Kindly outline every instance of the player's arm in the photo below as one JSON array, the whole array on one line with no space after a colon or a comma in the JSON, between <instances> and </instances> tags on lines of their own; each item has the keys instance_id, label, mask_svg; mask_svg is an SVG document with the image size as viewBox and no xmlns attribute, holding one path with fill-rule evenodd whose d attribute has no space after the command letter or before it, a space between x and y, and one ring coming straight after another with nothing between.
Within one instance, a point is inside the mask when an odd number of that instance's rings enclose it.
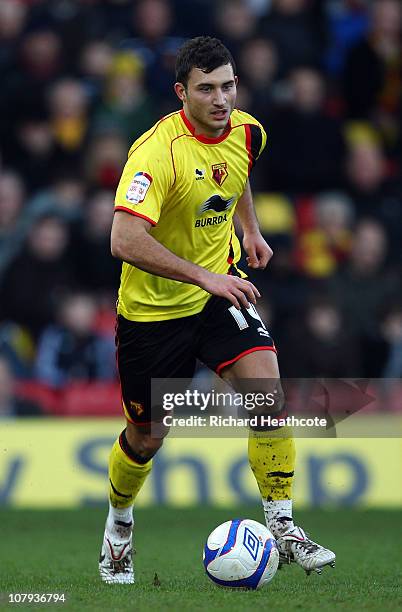
<instances>
[{"instance_id":1,"label":"player's arm","mask_svg":"<svg viewBox=\"0 0 402 612\"><path fill-rule=\"evenodd\" d=\"M193 263L179 257L165 247L149 234L151 223L139 217L117 210L114 217L111 235L111 251L113 256L149 273L174 280L196 285L211 294L226 298L239 310L241 306L248 307L249 302L256 304L256 298L261 296L256 287L250 282L235 276L213 273Z\"/></svg>"},{"instance_id":2,"label":"player's arm","mask_svg":"<svg viewBox=\"0 0 402 612\"><path fill-rule=\"evenodd\" d=\"M247 254L247 262L249 267L264 269L272 256L273 252L261 234L254 207L249 180L247 179L246 187L242 195L239 199L236 208L236 212L241 224L243 232L243 247Z\"/></svg>"}]
</instances>

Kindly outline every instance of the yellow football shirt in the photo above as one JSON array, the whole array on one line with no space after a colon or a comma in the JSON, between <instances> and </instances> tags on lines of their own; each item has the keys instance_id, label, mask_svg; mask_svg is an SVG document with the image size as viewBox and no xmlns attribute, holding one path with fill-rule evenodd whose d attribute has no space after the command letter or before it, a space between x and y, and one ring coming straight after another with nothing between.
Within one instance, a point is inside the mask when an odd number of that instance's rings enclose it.
<instances>
[{"instance_id":1,"label":"yellow football shirt","mask_svg":"<svg viewBox=\"0 0 402 612\"><path fill-rule=\"evenodd\" d=\"M240 244L235 234L232 221L237 202L243 192L252 167L265 146L266 136L264 129L251 115L238 110L233 111L227 131L218 138L209 138L194 134L194 129L182 110L163 118L132 145L116 194L115 208L146 219L153 225L149 234L178 256L216 273L227 273L231 263L236 264L240 257ZM193 315L202 310L210 295L197 286L152 275L124 262L122 269L117 312L132 321L154 321L172 319Z\"/></svg>"}]
</instances>

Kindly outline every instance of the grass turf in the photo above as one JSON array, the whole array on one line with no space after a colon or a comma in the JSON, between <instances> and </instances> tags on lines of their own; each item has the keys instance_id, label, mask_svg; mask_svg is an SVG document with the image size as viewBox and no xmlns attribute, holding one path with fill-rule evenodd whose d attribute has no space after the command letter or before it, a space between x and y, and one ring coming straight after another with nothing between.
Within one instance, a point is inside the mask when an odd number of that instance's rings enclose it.
<instances>
[{"instance_id":1,"label":"grass turf","mask_svg":"<svg viewBox=\"0 0 402 612\"><path fill-rule=\"evenodd\" d=\"M295 565L281 569L267 588L256 592L219 589L205 576L201 560L202 549L205 538L216 525L230 518L247 517L262 521L262 512L257 508L216 509L204 507L190 509L154 508L138 510L136 514L136 548L138 553L135 558L137 581L135 585L111 586L101 583L97 574L97 561L105 515L104 510L88 507L80 510L62 511L0 510L0 590L2 594L0 609L97 610L148 612L167 611L177 612L214 611L246 612L257 610L291 611L362 610L402 610L401 565L401 513L394 511L358 511L354 510L297 512L297 521L318 541L337 552L336 570L326 568L321 576L313 575L309 577ZM9 592L39 593L64 592L68 598L66 604L28 605L7 605ZM159 584L153 584L157 572Z\"/></svg>"}]
</instances>

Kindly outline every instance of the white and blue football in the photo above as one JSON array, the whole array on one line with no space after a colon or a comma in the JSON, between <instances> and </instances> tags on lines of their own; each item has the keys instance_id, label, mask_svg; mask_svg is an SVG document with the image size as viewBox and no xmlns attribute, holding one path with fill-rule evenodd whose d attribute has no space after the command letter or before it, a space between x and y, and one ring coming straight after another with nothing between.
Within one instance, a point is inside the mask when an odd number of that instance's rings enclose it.
<instances>
[{"instance_id":1,"label":"white and blue football","mask_svg":"<svg viewBox=\"0 0 402 612\"><path fill-rule=\"evenodd\" d=\"M277 570L279 562L279 555L275 539L269 530L263 525L253 520L247 519L235 519L226 522L215 528L209 536L205 545L203 559L205 569L208 576L213 582L222 587L250 589L260 589L272 580Z\"/></svg>"}]
</instances>

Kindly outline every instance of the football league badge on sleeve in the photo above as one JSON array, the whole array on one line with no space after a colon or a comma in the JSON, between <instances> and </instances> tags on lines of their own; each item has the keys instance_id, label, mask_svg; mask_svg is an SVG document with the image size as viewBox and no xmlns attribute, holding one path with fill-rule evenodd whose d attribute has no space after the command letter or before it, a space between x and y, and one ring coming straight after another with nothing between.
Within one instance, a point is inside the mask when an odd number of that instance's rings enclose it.
<instances>
[{"instance_id":1,"label":"football league badge on sleeve","mask_svg":"<svg viewBox=\"0 0 402 612\"><path fill-rule=\"evenodd\" d=\"M144 199L153 179L152 176L145 172L137 172L133 178L128 188L126 195L126 199L133 204L139 204L144 201Z\"/></svg>"},{"instance_id":2,"label":"football league badge on sleeve","mask_svg":"<svg viewBox=\"0 0 402 612\"><path fill-rule=\"evenodd\" d=\"M227 167L227 163L225 162L220 162L222 163L214 164L212 166L212 177L219 186L221 186L227 177L228 175Z\"/></svg>"}]
</instances>

